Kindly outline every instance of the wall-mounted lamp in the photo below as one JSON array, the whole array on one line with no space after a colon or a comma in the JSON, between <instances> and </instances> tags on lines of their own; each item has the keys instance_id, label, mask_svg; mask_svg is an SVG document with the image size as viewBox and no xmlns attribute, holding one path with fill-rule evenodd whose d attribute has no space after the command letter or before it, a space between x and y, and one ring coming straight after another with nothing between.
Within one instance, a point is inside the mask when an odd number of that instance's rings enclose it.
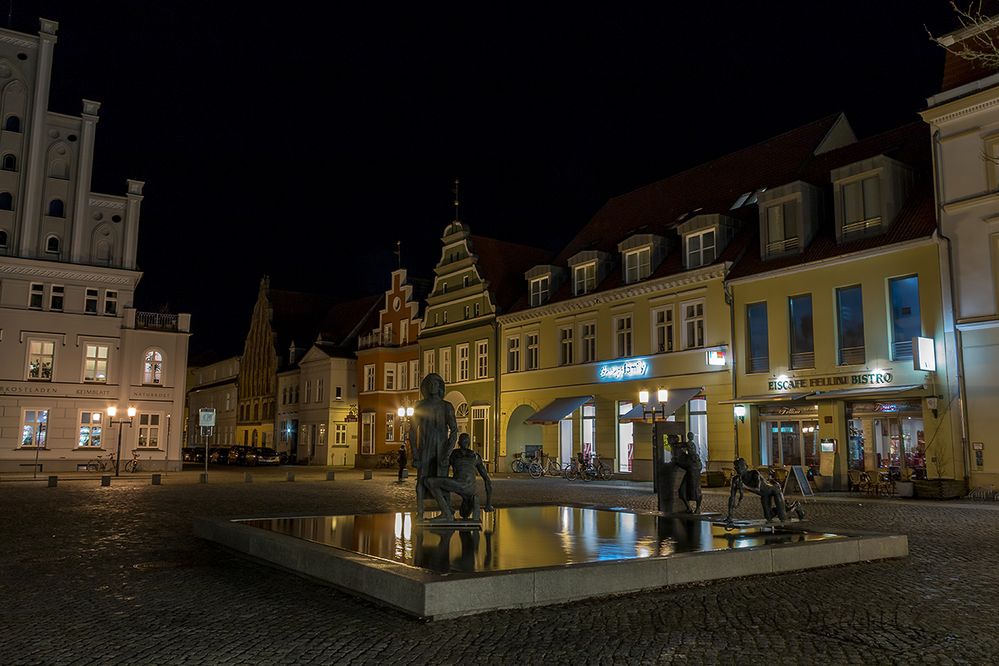
<instances>
[{"instance_id":1,"label":"wall-mounted lamp","mask_svg":"<svg viewBox=\"0 0 999 666\"><path fill-rule=\"evenodd\" d=\"M938 396L931 396L926 398L926 404L927 408L931 410L935 419L938 418Z\"/></svg>"},{"instance_id":2,"label":"wall-mounted lamp","mask_svg":"<svg viewBox=\"0 0 999 666\"><path fill-rule=\"evenodd\" d=\"M740 422L744 423L747 410L746 406L741 404L734 405L734 413L740 420Z\"/></svg>"}]
</instances>

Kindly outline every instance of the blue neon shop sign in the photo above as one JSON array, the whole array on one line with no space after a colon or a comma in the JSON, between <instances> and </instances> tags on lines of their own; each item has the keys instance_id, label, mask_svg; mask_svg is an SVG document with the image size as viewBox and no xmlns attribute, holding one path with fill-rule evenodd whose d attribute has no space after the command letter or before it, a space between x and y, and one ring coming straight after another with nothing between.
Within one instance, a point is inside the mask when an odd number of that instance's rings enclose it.
<instances>
[{"instance_id":1,"label":"blue neon shop sign","mask_svg":"<svg viewBox=\"0 0 999 666\"><path fill-rule=\"evenodd\" d=\"M650 366L644 359L633 359L612 363L606 363L599 366L598 376L601 381L617 381L633 379L647 376L649 374Z\"/></svg>"}]
</instances>

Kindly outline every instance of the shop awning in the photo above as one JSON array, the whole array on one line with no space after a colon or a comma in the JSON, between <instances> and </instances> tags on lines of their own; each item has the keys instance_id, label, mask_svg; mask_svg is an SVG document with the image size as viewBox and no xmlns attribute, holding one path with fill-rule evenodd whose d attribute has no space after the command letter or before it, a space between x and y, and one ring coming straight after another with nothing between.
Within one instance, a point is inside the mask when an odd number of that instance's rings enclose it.
<instances>
[{"instance_id":1,"label":"shop awning","mask_svg":"<svg viewBox=\"0 0 999 666\"><path fill-rule=\"evenodd\" d=\"M655 409L655 420L662 421L672 415L692 398L702 392L704 388L691 388L669 389L668 400L662 405L663 409L658 401L651 399L648 406L650 410ZM646 420L642 404L636 404L634 408L627 413L619 417L619 422L642 422Z\"/></svg>"},{"instance_id":2,"label":"shop awning","mask_svg":"<svg viewBox=\"0 0 999 666\"><path fill-rule=\"evenodd\" d=\"M855 388L817 392L808 395L808 400L833 399L841 399L857 397L878 397L886 395L892 395L913 390L920 390L925 387L922 385L900 385L901 386Z\"/></svg>"},{"instance_id":3,"label":"shop awning","mask_svg":"<svg viewBox=\"0 0 999 666\"><path fill-rule=\"evenodd\" d=\"M797 393L790 393L746 396L741 398L719 401L719 404L751 404L777 402L787 402L804 399L810 393L799 392Z\"/></svg>"},{"instance_id":4,"label":"shop awning","mask_svg":"<svg viewBox=\"0 0 999 666\"><path fill-rule=\"evenodd\" d=\"M560 398L556 399L546 406L525 420L525 423L551 425L560 421L582 405L593 400L593 395L587 395L583 396L577 396Z\"/></svg>"}]
</instances>

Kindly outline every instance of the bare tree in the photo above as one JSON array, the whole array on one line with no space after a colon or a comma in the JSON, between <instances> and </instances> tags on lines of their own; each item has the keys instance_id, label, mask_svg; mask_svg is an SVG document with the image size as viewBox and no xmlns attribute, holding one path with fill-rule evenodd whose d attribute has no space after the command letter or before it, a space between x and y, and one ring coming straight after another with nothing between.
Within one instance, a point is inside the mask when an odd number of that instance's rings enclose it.
<instances>
[{"instance_id":1,"label":"bare tree","mask_svg":"<svg viewBox=\"0 0 999 666\"><path fill-rule=\"evenodd\" d=\"M996 33L996 28L999 28L999 17L983 11L984 0L972 1L965 10L952 0L950 4L960 24L961 28L943 37L935 37L928 31L930 38L953 55L966 60L975 62L984 68L991 69L999 69L999 37Z\"/></svg>"}]
</instances>

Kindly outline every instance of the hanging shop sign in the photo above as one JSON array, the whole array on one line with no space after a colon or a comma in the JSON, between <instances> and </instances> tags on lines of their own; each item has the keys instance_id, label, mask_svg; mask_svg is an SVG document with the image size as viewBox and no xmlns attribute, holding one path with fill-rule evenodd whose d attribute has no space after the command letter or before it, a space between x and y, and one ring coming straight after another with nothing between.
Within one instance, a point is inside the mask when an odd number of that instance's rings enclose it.
<instances>
[{"instance_id":1,"label":"hanging shop sign","mask_svg":"<svg viewBox=\"0 0 999 666\"><path fill-rule=\"evenodd\" d=\"M621 362L609 363L603 364L599 366L598 374L600 381L619 381L640 378L648 376L650 369L649 363L642 359L634 359Z\"/></svg>"},{"instance_id":2,"label":"hanging shop sign","mask_svg":"<svg viewBox=\"0 0 999 666\"><path fill-rule=\"evenodd\" d=\"M913 348L914 352L913 359L914 370L931 372L936 371L935 348L933 338L917 337L913 339Z\"/></svg>"},{"instance_id":3,"label":"hanging shop sign","mask_svg":"<svg viewBox=\"0 0 999 666\"><path fill-rule=\"evenodd\" d=\"M892 372L878 372L847 375L836 375L812 377L798 379L792 378L779 378L768 382L768 391L787 391L791 390L866 385L891 385L894 378Z\"/></svg>"},{"instance_id":4,"label":"hanging shop sign","mask_svg":"<svg viewBox=\"0 0 999 666\"><path fill-rule=\"evenodd\" d=\"M710 350L706 352L706 364L710 366L722 366L726 365L726 355L725 350L721 349L716 350Z\"/></svg>"}]
</instances>

